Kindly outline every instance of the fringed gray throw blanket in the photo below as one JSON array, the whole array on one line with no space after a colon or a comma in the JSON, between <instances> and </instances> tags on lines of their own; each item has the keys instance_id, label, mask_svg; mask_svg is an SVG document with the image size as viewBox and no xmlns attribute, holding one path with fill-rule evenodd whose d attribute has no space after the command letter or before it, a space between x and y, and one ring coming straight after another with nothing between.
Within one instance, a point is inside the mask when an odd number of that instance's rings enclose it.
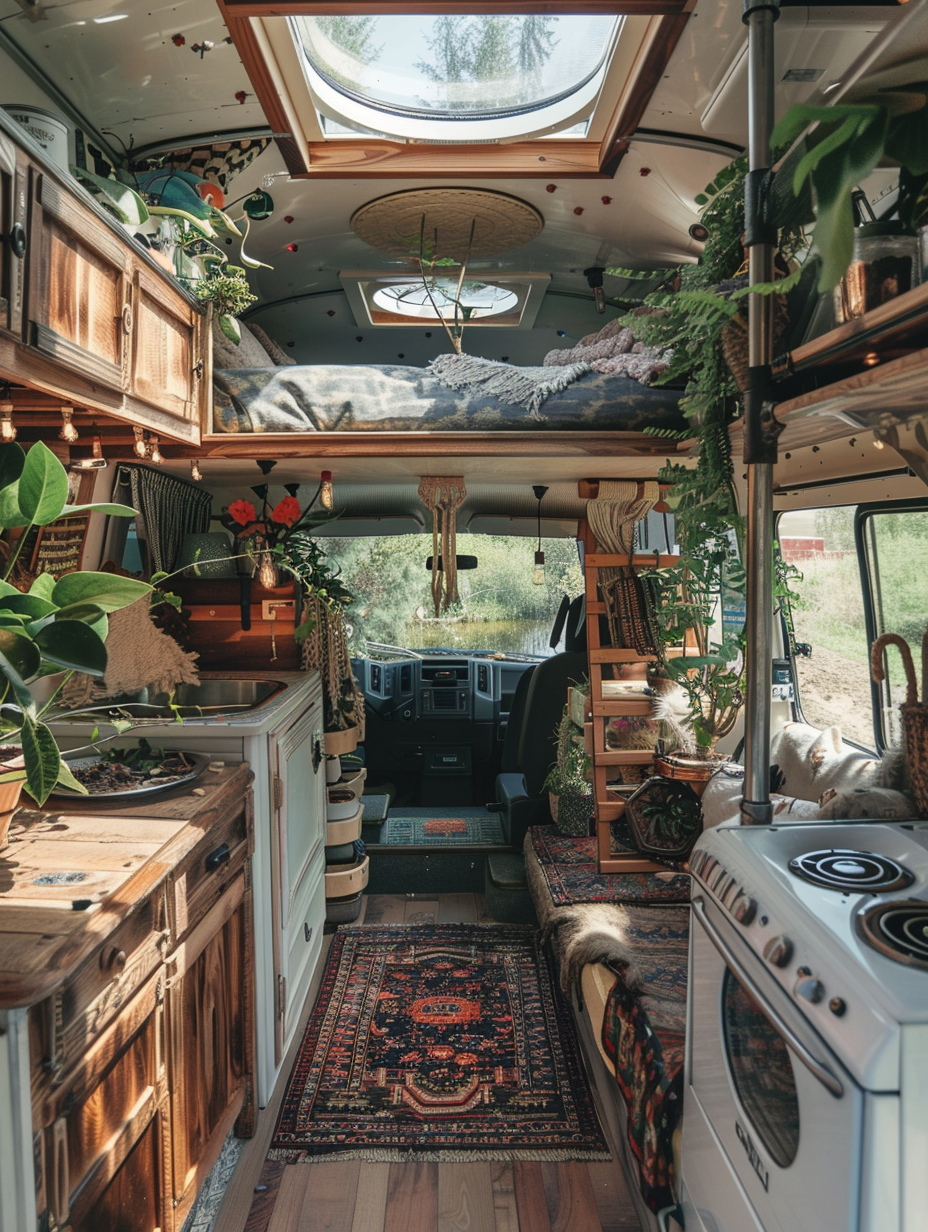
<instances>
[{"instance_id":1,"label":"fringed gray throw blanket","mask_svg":"<svg viewBox=\"0 0 928 1232\"><path fill-rule=\"evenodd\" d=\"M544 420L540 408L550 395L561 391L592 370L589 363L582 362L555 368L535 367L521 367L467 355L449 354L438 357L429 364L429 372L445 385L468 395L488 394L506 403L526 407L532 419Z\"/></svg>"}]
</instances>

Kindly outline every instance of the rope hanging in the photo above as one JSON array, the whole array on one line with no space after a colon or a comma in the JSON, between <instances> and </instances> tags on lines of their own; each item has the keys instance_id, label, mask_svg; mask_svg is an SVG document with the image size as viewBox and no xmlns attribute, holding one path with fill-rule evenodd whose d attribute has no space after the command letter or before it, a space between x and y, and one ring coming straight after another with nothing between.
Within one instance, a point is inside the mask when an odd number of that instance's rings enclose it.
<instances>
[{"instance_id":1,"label":"rope hanging","mask_svg":"<svg viewBox=\"0 0 928 1232\"><path fill-rule=\"evenodd\" d=\"M635 524L646 516L660 499L660 487L657 480L641 483L641 496L638 495L639 485L637 481L614 480L600 480L598 491L598 497L587 503L587 520L598 544L605 553L630 556L633 555Z\"/></svg>"},{"instance_id":2,"label":"rope hanging","mask_svg":"<svg viewBox=\"0 0 928 1232\"><path fill-rule=\"evenodd\" d=\"M452 477L426 476L421 479L418 494L423 503L432 513L432 570L431 589L435 617L439 616L441 608L447 611L458 599L456 556L456 520L457 510L467 496L463 477Z\"/></svg>"}]
</instances>

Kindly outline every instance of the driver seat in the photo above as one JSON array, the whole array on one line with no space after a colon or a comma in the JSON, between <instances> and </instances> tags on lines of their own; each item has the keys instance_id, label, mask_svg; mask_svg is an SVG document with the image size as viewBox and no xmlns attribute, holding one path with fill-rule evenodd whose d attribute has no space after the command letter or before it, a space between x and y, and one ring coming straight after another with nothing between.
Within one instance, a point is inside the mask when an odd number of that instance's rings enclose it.
<instances>
[{"instance_id":1,"label":"driver seat","mask_svg":"<svg viewBox=\"0 0 928 1232\"><path fill-rule=\"evenodd\" d=\"M566 701L568 687L579 682L587 675L588 667L586 648L585 598L582 594L571 603L566 622L565 651L541 662L518 683L524 687L524 709L517 729L514 705L506 740L503 767L496 780L496 797L506 841L516 850L520 850L529 826L551 823L545 780L556 758L557 750L556 730ZM516 751L515 765L505 756Z\"/></svg>"}]
</instances>

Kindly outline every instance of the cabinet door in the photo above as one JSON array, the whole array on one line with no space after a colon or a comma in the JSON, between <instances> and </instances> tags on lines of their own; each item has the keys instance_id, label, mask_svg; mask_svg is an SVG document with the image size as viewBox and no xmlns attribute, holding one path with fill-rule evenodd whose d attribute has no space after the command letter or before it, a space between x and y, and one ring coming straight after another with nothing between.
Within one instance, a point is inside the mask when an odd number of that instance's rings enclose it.
<instances>
[{"instance_id":1,"label":"cabinet door","mask_svg":"<svg viewBox=\"0 0 928 1232\"><path fill-rule=\"evenodd\" d=\"M30 255L30 342L44 355L111 390L122 391L126 388L132 313L127 275L129 250L97 217L48 176L36 175Z\"/></svg>"},{"instance_id":2,"label":"cabinet door","mask_svg":"<svg viewBox=\"0 0 928 1232\"><path fill-rule=\"evenodd\" d=\"M244 1110L240 1133L253 1132L252 1080L253 1066L253 962L251 940L251 895L246 890L246 876L243 870L207 915L193 929L174 957L167 960L170 974L168 986L169 1077L171 1108L175 1225L180 1228L230 1129Z\"/></svg>"},{"instance_id":3,"label":"cabinet door","mask_svg":"<svg viewBox=\"0 0 928 1232\"><path fill-rule=\"evenodd\" d=\"M0 330L14 334L21 332L25 282L25 259L27 244L28 166L12 141L0 133Z\"/></svg>"},{"instance_id":4,"label":"cabinet door","mask_svg":"<svg viewBox=\"0 0 928 1232\"><path fill-rule=\"evenodd\" d=\"M195 427L199 425L199 401L203 370L199 347L201 316L184 297L177 293L169 284L142 265L138 265L134 273L133 344L133 359L130 382L130 394L170 417Z\"/></svg>"}]
</instances>

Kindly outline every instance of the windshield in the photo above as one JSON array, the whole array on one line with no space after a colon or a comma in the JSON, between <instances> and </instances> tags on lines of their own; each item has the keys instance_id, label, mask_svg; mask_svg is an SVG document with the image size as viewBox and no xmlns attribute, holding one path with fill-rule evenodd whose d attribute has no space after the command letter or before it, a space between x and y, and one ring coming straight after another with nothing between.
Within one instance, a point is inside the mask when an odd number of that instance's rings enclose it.
<instances>
[{"instance_id":1,"label":"windshield","mask_svg":"<svg viewBox=\"0 0 928 1232\"><path fill-rule=\"evenodd\" d=\"M414 535L350 538L326 537L324 545L332 563L341 569L341 580L355 598L347 611L352 653L365 655L368 642L419 649L443 647L457 651L485 650L544 656L554 653L548 645L552 625L564 594L574 597L583 591L583 576L574 539L541 539L545 560L543 584L534 583L536 540L525 537L463 534L457 535L457 554L477 556L477 568L458 571L459 603L436 619L431 594L431 573L424 564L432 552L432 534Z\"/></svg>"}]
</instances>

